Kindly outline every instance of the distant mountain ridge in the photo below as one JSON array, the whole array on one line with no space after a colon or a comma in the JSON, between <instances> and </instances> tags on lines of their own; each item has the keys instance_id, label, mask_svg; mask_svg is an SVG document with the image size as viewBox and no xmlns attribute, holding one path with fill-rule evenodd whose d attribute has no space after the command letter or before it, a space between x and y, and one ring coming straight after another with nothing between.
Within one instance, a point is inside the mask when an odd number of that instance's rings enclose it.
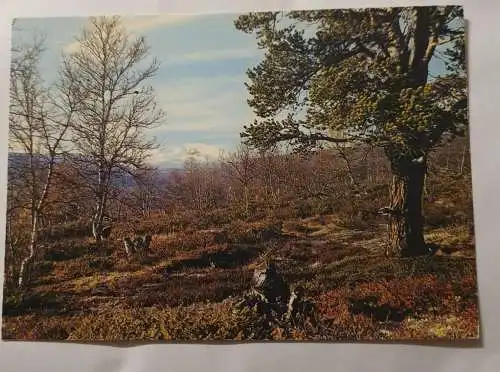
<instances>
[{"instance_id":1,"label":"distant mountain ridge","mask_svg":"<svg viewBox=\"0 0 500 372\"><path fill-rule=\"evenodd\" d=\"M17 166L28 166L29 162L29 155L23 153L13 152L8 152L8 168L12 169ZM128 173L124 171L118 171L114 178L113 182L116 186L125 187L133 187L135 183L133 176ZM166 179L171 173L178 172L182 172L183 168L178 167L158 166L156 169L160 175L161 178L165 177ZM40 162L47 161L43 155L38 155L38 159ZM63 159L60 159L55 161L57 162Z\"/></svg>"}]
</instances>

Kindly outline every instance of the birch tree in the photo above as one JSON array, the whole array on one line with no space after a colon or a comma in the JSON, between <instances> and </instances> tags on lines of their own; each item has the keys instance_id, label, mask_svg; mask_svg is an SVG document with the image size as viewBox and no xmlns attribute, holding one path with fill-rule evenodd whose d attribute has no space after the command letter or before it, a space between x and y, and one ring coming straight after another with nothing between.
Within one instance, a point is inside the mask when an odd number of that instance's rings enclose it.
<instances>
[{"instance_id":1,"label":"birch tree","mask_svg":"<svg viewBox=\"0 0 500 372\"><path fill-rule=\"evenodd\" d=\"M62 155L63 142L67 134L72 117L78 108L78 102L73 99L70 92L74 88L73 84L56 84L49 90L45 85L40 73L39 66L40 60L43 50L43 39L37 39L30 45L19 45L14 48L12 56L10 80L9 144L9 150L21 154L20 159L13 164L14 169L10 169L11 175L17 179L18 188L15 192L19 193L24 192L24 199L28 199L26 207L29 211L30 219L30 232L28 252L25 258L21 261L18 278L18 285L21 289L26 286L31 278L32 267L35 259L39 242L38 234L40 225L40 218L46 205L48 196L53 182L54 170L57 161ZM18 185L21 179L24 185ZM12 192L10 196L16 197Z\"/></svg>"},{"instance_id":2,"label":"birch tree","mask_svg":"<svg viewBox=\"0 0 500 372\"><path fill-rule=\"evenodd\" d=\"M79 86L73 93L75 97L81 97L83 102L77 116L73 120L71 130L72 138L72 159L85 178L95 197L95 212L92 222L92 229L97 245L101 246L103 223L106 214L111 190L117 185L113 183L116 173L128 172L132 173L144 166L150 150L156 148L154 141L146 137L147 131L161 122L165 114L157 106L153 88L146 83L158 72L159 64L155 58L150 58L150 49L144 37L136 37L129 34L122 24L120 17L92 17L76 41L76 50L63 56L63 81Z\"/></svg>"},{"instance_id":3,"label":"birch tree","mask_svg":"<svg viewBox=\"0 0 500 372\"><path fill-rule=\"evenodd\" d=\"M256 157L248 147L240 144L235 152L221 158L221 164L225 175L231 180L235 180L242 189L242 197L245 217L249 217L250 199L250 185L255 176Z\"/></svg>"}]
</instances>

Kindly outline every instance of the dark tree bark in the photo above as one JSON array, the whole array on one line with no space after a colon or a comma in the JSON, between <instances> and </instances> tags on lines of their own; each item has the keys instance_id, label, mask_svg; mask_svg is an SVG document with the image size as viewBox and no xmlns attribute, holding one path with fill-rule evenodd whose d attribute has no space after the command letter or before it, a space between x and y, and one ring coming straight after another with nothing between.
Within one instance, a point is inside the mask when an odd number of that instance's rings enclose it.
<instances>
[{"instance_id":1,"label":"dark tree bark","mask_svg":"<svg viewBox=\"0 0 500 372\"><path fill-rule=\"evenodd\" d=\"M422 208L425 177L427 168L426 163L426 159L422 158L422 162L410 161L399 161L392 166L394 172L390 195L390 214L389 218L387 255L407 257L424 255L429 252L424 239L424 220Z\"/></svg>"}]
</instances>

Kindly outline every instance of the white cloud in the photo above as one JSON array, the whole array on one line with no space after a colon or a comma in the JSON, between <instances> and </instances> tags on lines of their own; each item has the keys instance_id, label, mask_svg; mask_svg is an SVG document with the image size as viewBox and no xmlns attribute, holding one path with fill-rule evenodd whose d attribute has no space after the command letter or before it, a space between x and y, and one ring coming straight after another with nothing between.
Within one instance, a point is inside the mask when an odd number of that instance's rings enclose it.
<instances>
[{"instance_id":1,"label":"white cloud","mask_svg":"<svg viewBox=\"0 0 500 372\"><path fill-rule=\"evenodd\" d=\"M193 77L184 77L173 80L163 81L159 81L155 83L156 90L160 97L164 97L171 102L180 103L191 100L195 97L212 98L219 93L238 87L245 89L243 82L247 79L245 74L238 75L233 75Z\"/></svg>"},{"instance_id":2,"label":"white cloud","mask_svg":"<svg viewBox=\"0 0 500 372\"><path fill-rule=\"evenodd\" d=\"M167 117L166 124L153 129L148 132L154 136L168 133L177 132L198 132L202 131L213 130L217 128L208 121L198 121L198 120L190 122L169 122L169 119Z\"/></svg>"},{"instance_id":3,"label":"white cloud","mask_svg":"<svg viewBox=\"0 0 500 372\"><path fill-rule=\"evenodd\" d=\"M171 25L176 25L182 23L188 22L194 20L197 16L193 15L179 14L168 14L164 15L146 16L123 17L123 25L131 32L141 32L155 28L160 27Z\"/></svg>"},{"instance_id":4,"label":"white cloud","mask_svg":"<svg viewBox=\"0 0 500 372\"><path fill-rule=\"evenodd\" d=\"M200 159L207 158L210 160L213 160L217 159L223 150L221 147L216 146L203 143L188 143L184 145L187 157L202 158Z\"/></svg>"},{"instance_id":5,"label":"white cloud","mask_svg":"<svg viewBox=\"0 0 500 372\"><path fill-rule=\"evenodd\" d=\"M194 20L197 16L196 15L174 14L169 14L167 15L151 15L122 17L122 24L131 35L137 35L149 30L160 27L163 27L172 25L176 25ZM73 53L79 50L80 42L74 41L63 47L63 51L66 53ZM88 25L89 21L85 24Z\"/></svg>"},{"instance_id":6,"label":"white cloud","mask_svg":"<svg viewBox=\"0 0 500 372\"><path fill-rule=\"evenodd\" d=\"M170 146L163 148L157 149L152 152L149 160L152 164L157 165L182 166L184 162L190 159L194 159L202 161L205 160L213 161L218 159L220 154L226 149L218 146L202 143L187 143L176 146Z\"/></svg>"},{"instance_id":7,"label":"white cloud","mask_svg":"<svg viewBox=\"0 0 500 372\"><path fill-rule=\"evenodd\" d=\"M255 51L249 48L243 48L239 49L228 49L210 50L199 52L188 53L175 55L170 57L166 59L166 64L173 64L189 62L211 61L226 60L244 58L251 58L255 56Z\"/></svg>"},{"instance_id":8,"label":"white cloud","mask_svg":"<svg viewBox=\"0 0 500 372\"><path fill-rule=\"evenodd\" d=\"M63 52L66 54L70 54L78 52L78 51L80 47L80 42L76 41L74 41L68 44L63 47Z\"/></svg>"},{"instance_id":9,"label":"white cloud","mask_svg":"<svg viewBox=\"0 0 500 372\"><path fill-rule=\"evenodd\" d=\"M226 132L238 132L244 124L252 118L252 112L246 102L246 91L243 85L244 75L238 76L229 75L229 76L205 78L184 78L169 82L165 82L156 89L160 105L167 115L166 124L155 129L153 135L167 134L173 132L182 132L211 131L219 133Z\"/></svg>"}]
</instances>

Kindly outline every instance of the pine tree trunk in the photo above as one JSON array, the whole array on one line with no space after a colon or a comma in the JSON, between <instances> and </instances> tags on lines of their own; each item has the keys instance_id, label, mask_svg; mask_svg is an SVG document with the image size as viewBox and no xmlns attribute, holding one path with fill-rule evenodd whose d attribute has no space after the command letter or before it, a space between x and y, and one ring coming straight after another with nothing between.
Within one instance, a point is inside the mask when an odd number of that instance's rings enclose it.
<instances>
[{"instance_id":1,"label":"pine tree trunk","mask_svg":"<svg viewBox=\"0 0 500 372\"><path fill-rule=\"evenodd\" d=\"M424 163L399 165L394 169L398 169L393 176L390 199L390 207L391 213L389 218L387 255L392 256L400 256L404 257L424 255L428 253L423 234L424 221L422 205L423 193L426 170L425 160Z\"/></svg>"}]
</instances>

